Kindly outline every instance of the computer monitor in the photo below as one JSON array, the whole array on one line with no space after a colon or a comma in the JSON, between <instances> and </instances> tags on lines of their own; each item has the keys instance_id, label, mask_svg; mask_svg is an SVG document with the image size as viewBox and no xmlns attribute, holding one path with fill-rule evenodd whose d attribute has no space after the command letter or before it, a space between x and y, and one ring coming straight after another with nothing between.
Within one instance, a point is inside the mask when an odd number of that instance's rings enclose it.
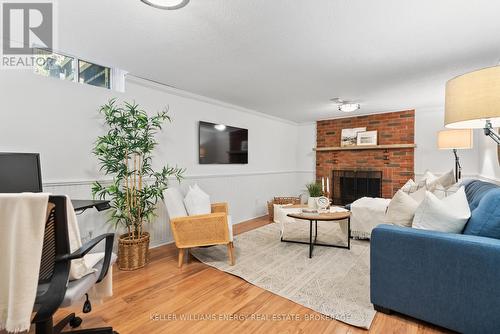
<instances>
[{"instance_id":1,"label":"computer monitor","mask_svg":"<svg viewBox=\"0 0 500 334\"><path fill-rule=\"evenodd\" d=\"M35 153L0 153L0 193L40 192L42 192L42 184L40 163L39 154Z\"/></svg>"}]
</instances>

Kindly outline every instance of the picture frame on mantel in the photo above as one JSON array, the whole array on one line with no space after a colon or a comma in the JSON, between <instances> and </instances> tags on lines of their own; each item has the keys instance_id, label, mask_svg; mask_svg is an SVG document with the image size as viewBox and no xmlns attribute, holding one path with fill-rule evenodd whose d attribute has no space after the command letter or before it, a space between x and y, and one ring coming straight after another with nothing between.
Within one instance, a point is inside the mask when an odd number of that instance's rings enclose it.
<instances>
[{"instance_id":1,"label":"picture frame on mantel","mask_svg":"<svg viewBox=\"0 0 500 334\"><path fill-rule=\"evenodd\" d=\"M357 132L357 145L360 146L376 146L377 144L378 130L375 130L371 131Z\"/></svg>"},{"instance_id":2,"label":"picture frame on mantel","mask_svg":"<svg viewBox=\"0 0 500 334\"><path fill-rule=\"evenodd\" d=\"M366 131L366 127L359 127L357 128L350 128L342 129L341 132L341 141L340 146L343 147L352 146L356 146L357 144L357 134L360 132L364 132Z\"/></svg>"}]
</instances>

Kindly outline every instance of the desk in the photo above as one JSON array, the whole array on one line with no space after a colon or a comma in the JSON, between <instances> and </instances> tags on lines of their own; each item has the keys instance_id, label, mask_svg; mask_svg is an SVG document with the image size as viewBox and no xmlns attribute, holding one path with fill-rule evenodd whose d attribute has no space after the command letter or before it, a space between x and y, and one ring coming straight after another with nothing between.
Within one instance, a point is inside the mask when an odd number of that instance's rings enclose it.
<instances>
[{"instance_id":1,"label":"desk","mask_svg":"<svg viewBox=\"0 0 500 334\"><path fill-rule=\"evenodd\" d=\"M109 201L107 200L71 200L74 210L78 213L82 213L86 210L95 207L97 211L101 211L106 210L110 208Z\"/></svg>"}]
</instances>

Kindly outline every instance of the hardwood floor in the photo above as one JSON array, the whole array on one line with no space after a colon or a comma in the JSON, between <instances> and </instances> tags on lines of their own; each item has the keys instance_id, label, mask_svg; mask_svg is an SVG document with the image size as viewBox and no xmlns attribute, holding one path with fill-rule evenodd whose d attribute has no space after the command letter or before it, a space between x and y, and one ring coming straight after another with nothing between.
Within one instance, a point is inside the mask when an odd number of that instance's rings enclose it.
<instances>
[{"instance_id":1,"label":"hardwood floor","mask_svg":"<svg viewBox=\"0 0 500 334\"><path fill-rule=\"evenodd\" d=\"M121 334L132 333L309 333L333 333L337 334L358 333L447 333L443 330L402 316L377 313L369 332L328 318L316 312L250 284L239 278L212 268L192 258L181 269L177 269L177 252L174 244L151 249L150 262L145 268L131 272L120 271L114 267L114 296L100 305L93 303L93 312L86 314L81 314L81 304L76 308L59 310L55 317L56 322L72 310L84 319L81 328L111 325ZM235 225L235 234L242 233L269 223L267 216ZM219 317L226 318L219 321Z\"/></svg>"}]
</instances>

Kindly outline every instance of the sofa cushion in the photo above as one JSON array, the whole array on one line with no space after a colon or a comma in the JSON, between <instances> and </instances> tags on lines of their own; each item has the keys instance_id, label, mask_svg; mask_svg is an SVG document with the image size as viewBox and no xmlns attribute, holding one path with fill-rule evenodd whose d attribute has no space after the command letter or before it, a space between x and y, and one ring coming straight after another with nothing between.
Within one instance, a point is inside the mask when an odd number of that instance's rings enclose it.
<instances>
[{"instance_id":1,"label":"sofa cushion","mask_svg":"<svg viewBox=\"0 0 500 334\"><path fill-rule=\"evenodd\" d=\"M471 211L472 211L476 208L483 197L491 190L499 188L500 187L495 184L478 180L468 180L463 183L465 186L465 190Z\"/></svg>"},{"instance_id":2,"label":"sofa cushion","mask_svg":"<svg viewBox=\"0 0 500 334\"><path fill-rule=\"evenodd\" d=\"M496 187L496 189L488 187L482 196L477 195L473 202L475 206L474 210L472 210L472 214L464 230L464 234L481 236L500 239L500 187Z\"/></svg>"}]
</instances>

